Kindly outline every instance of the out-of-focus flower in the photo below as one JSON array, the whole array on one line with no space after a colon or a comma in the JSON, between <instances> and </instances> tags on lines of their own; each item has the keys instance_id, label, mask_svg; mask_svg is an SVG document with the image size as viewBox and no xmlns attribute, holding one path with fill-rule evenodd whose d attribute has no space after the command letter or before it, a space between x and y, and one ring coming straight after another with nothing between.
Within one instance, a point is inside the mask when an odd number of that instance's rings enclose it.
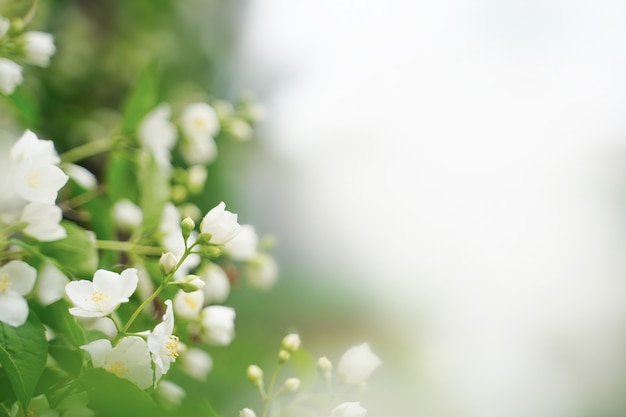
<instances>
[{"instance_id":1,"label":"out-of-focus flower","mask_svg":"<svg viewBox=\"0 0 626 417\"><path fill-rule=\"evenodd\" d=\"M27 159L18 164L15 171L14 182L14 191L21 197L28 201L34 202L38 202L51 205L55 203L58 191L64 186L69 177L58 167L52 164L42 163L41 159Z\"/></svg>"},{"instance_id":2,"label":"out-of-focus flower","mask_svg":"<svg viewBox=\"0 0 626 417\"><path fill-rule=\"evenodd\" d=\"M203 190L208 174L207 168L203 165L194 165L188 168L188 186L191 192L197 193Z\"/></svg>"},{"instance_id":3,"label":"out-of-focus flower","mask_svg":"<svg viewBox=\"0 0 626 417\"><path fill-rule=\"evenodd\" d=\"M205 380L208 374L212 369L213 365L213 361L210 355L203 350L196 348L189 348L181 357L181 369L191 377L202 381Z\"/></svg>"},{"instance_id":4,"label":"out-of-focus flower","mask_svg":"<svg viewBox=\"0 0 626 417\"><path fill-rule=\"evenodd\" d=\"M289 392L293 392L297 391L300 387L301 383L300 379L293 377L292 378L288 378L284 383L284 389L288 391Z\"/></svg>"},{"instance_id":5,"label":"out-of-focus flower","mask_svg":"<svg viewBox=\"0 0 626 417\"><path fill-rule=\"evenodd\" d=\"M4 17L0 16L0 39L4 37L10 28L11 24L10 20Z\"/></svg>"},{"instance_id":6,"label":"out-of-focus flower","mask_svg":"<svg viewBox=\"0 0 626 417\"><path fill-rule=\"evenodd\" d=\"M251 409L247 408L245 408L240 411L239 417L256 417L256 413Z\"/></svg>"},{"instance_id":7,"label":"out-of-focus flower","mask_svg":"<svg viewBox=\"0 0 626 417\"><path fill-rule=\"evenodd\" d=\"M0 267L0 321L14 327L20 326L26 322L29 312L27 303L24 297L31 291L35 283L37 274L35 268L22 261L14 260Z\"/></svg>"},{"instance_id":8,"label":"out-of-focus flower","mask_svg":"<svg viewBox=\"0 0 626 417\"><path fill-rule=\"evenodd\" d=\"M252 364L254 365L249 365L247 369L247 376L248 378L253 384L258 385L262 383L264 374L263 370L257 365Z\"/></svg>"},{"instance_id":9,"label":"out-of-focus flower","mask_svg":"<svg viewBox=\"0 0 626 417\"><path fill-rule=\"evenodd\" d=\"M226 274L221 267L213 263L209 263L197 272L201 279L205 282L205 286L203 288L205 304L214 303L221 303L226 300L230 292L230 282Z\"/></svg>"},{"instance_id":10,"label":"out-of-focus flower","mask_svg":"<svg viewBox=\"0 0 626 417\"><path fill-rule=\"evenodd\" d=\"M146 342L143 338L136 336L124 337L115 347L112 347L111 342L105 339L96 340L88 344L80 347L89 353L92 359L93 366L97 368L103 368L107 371L116 375L116 376L130 380L141 388L146 389L153 385L153 371L151 365L150 351Z\"/></svg>"},{"instance_id":11,"label":"out-of-focus flower","mask_svg":"<svg viewBox=\"0 0 626 417\"><path fill-rule=\"evenodd\" d=\"M257 253L259 238L255 230L253 225L243 224L239 233L229 241L224 244L224 250L233 260L244 261L254 258Z\"/></svg>"},{"instance_id":12,"label":"out-of-focus flower","mask_svg":"<svg viewBox=\"0 0 626 417\"><path fill-rule=\"evenodd\" d=\"M220 202L217 206L211 209L204 217L200 226L200 230L202 234L209 234L211 235L209 243L216 244L225 244L236 236L240 232L241 227L237 221L237 215L226 210L225 209L225 202Z\"/></svg>"},{"instance_id":13,"label":"out-of-focus flower","mask_svg":"<svg viewBox=\"0 0 626 417\"><path fill-rule=\"evenodd\" d=\"M318 359L317 364L317 368L319 372L323 375L326 380L328 380L331 378L332 374L333 367L332 363L327 357L323 356Z\"/></svg>"},{"instance_id":14,"label":"out-of-focus flower","mask_svg":"<svg viewBox=\"0 0 626 417\"><path fill-rule=\"evenodd\" d=\"M54 165L59 163L60 159L52 141L38 138L36 134L30 130L26 130L11 148L10 153L11 158L16 164L28 160L36 160L38 165Z\"/></svg>"},{"instance_id":15,"label":"out-of-focus flower","mask_svg":"<svg viewBox=\"0 0 626 417\"><path fill-rule=\"evenodd\" d=\"M52 35L48 33L37 31L31 31L24 33L24 47L25 59L28 63L42 67L47 67L49 64L51 56L56 52L56 48L54 44L54 39Z\"/></svg>"},{"instance_id":16,"label":"out-of-focus flower","mask_svg":"<svg viewBox=\"0 0 626 417\"><path fill-rule=\"evenodd\" d=\"M161 239L162 244L165 249L171 252L179 259L185 251L185 242L183 235L181 224L181 217L179 211L173 204L168 202L164 207L159 227L159 231L164 235ZM190 270L196 267L201 261L201 257L196 254L191 254L185 260L176 272L175 275L176 278L181 278L188 274ZM187 240L188 245L196 240L197 232L192 232Z\"/></svg>"},{"instance_id":17,"label":"out-of-focus flower","mask_svg":"<svg viewBox=\"0 0 626 417\"><path fill-rule=\"evenodd\" d=\"M191 292L186 292L180 289L175 296L173 302L174 309L176 312L177 316L189 319L193 319L197 318L204 304L204 294L202 290L199 290Z\"/></svg>"},{"instance_id":18,"label":"out-of-focus flower","mask_svg":"<svg viewBox=\"0 0 626 417\"><path fill-rule=\"evenodd\" d=\"M368 343L363 343L352 347L343 354L338 364L338 370L339 374L347 384L354 385L363 383L376 368L381 364L381 360L372 352Z\"/></svg>"},{"instance_id":19,"label":"out-of-focus flower","mask_svg":"<svg viewBox=\"0 0 626 417\"><path fill-rule=\"evenodd\" d=\"M166 312L164 313L162 322L156 325L154 329L148 336L147 343L153 360L156 366L155 372L157 381L163 374L168 372L171 362L175 361L178 356L178 349L179 341L178 337L172 334L174 326L174 313L172 309L172 304L171 300L165 300Z\"/></svg>"},{"instance_id":20,"label":"out-of-focus flower","mask_svg":"<svg viewBox=\"0 0 626 417\"><path fill-rule=\"evenodd\" d=\"M134 268L128 268L120 274L101 269L96 271L92 281L85 280L73 281L67 284L65 288L66 293L76 307L70 308L70 313L76 316L83 317L102 317L107 315L114 311L121 303L128 302L130 297L134 292L137 286L138 281L137 270Z\"/></svg>"},{"instance_id":21,"label":"out-of-focus flower","mask_svg":"<svg viewBox=\"0 0 626 417\"><path fill-rule=\"evenodd\" d=\"M171 150L176 142L177 136L176 127L170 122L171 112L171 107L164 103L158 106L145 116L140 123L138 129L138 135L140 142L153 156L155 160L160 167L169 172L171 168L170 156Z\"/></svg>"},{"instance_id":22,"label":"out-of-focus flower","mask_svg":"<svg viewBox=\"0 0 626 417\"><path fill-rule=\"evenodd\" d=\"M112 319L108 317L77 317L78 321L82 325L83 329L90 331L97 331L102 333L111 339L117 336L118 331L116 326Z\"/></svg>"},{"instance_id":23,"label":"out-of-focus flower","mask_svg":"<svg viewBox=\"0 0 626 417\"><path fill-rule=\"evenodd\" d=\"M344 402L332 410L329 417L365 417L367 410L361 406L358 402Z\"/></svg>"},{"instance_id":24,"label":"out-of-focus flower","mask_svg":"<svg viewBox=\"0 0 626 417\"><path fill-rule=\"evenodd\" d=\"M287 351L292 353L296 351L300 348L301 344L301 340L299 334L295 333L293 333L284 337L281 343L281 347Z\"/></svg>"},{"instance_id":25,"label":"out-of-focus flower","mask_svg":"<svg viewBox=\"0 0 626 417\"><path fill-rule=\"evenodd\" d=\"M183 388L176 384L168 380L164 380L159 383L156 389L156 394L160 404L169 409L173 408L180 405L185 397L186 393Z\"/></svg>"},{"instance_id":26,"label":"out-of-focus flower","mask_svg":"<svg viewBox=\"0 0 626 417\"><path fill-rule=\"evenodd\" d=\"M91 190L96 188L97 184L97 179L94 174L85 168L79 165L75 164L68 164L64 166L64 170L68 176L83 188Z\"/></svg>"},{"instance_id":27,"label":"out-of-focus flower","mask_svg":"<svg viewBox=\"0 0 626 417\"><path fill-rule=\"evenodd\" d=\"M245 275L249 284L257 289L266 290L272 287L275 283L278 277L278 267L276 262L273 257L264 253L259 253L256 257L248 261L244 267Z\"/></svg>"},{"instance_id":28,"label":"out-of-focus flower","mask_svg":"<svg viewBox=\"0 0 626 417\"><path fill-rule=\"evenodd\" d=\"M181 127L184 134L191 138L200 136L203 137L209 136L213 137L219 130L220 126L219 119L214 109L207 103L198 102L187 105L183 110L181 114Z\"/></svg>"},{"instance_id":29,"label":"out-of-focus flower","mask_svg":"<svg viewBox=\"0 0 626 417\"><path fill-rule=\"evenodd\" d=\"M182 143L181 152L186 161L190 164L207 164L213 162L217 157L218 150L213 136L206 136L201 136L189 137Z\"/></svg>"},{"instance_id":30,"label":"out-of-focus flower","mask_svg":"<svg viewBox=\"0 0 626 417\"><path fill-rule=\"evenodd\" d=\"M60 225L62 218L62 211L58 206L54 205L37 202L31 202L23 209L19 220L27 223L24 233L39 240L44 242L57 240L65 238L67 234L66 230Z\"/></svg>"},{"instance_id":31,"label":"out-of-focus flower","mask_svg":"<svg viewBox=\"0 0 626 417\"><path fill-rule=\"evenodd\" d=\"M65 287L69 280L56 266L49 262L45 262L39 272L39 276L37 281L36 294L38 301L45 306L49 305L63 298L65 294Z\"/></svg>"},{"instance_id":32,"label":"out-of-focus flower","mask_svg":"<svg viewBox=\"0 0 626 417\"><path fill-rule=\"evenodd\" d=\"M41 394L32 398L31 397L26 415L29 417L33 416L50 417L59 417L59 412L51 408L49 402L47 398L44 394ZM10 416L14 417L25 416L19 404L17 402L12 406Z\"/></svg>"},{"instance_id":33,"label":"out-of-focus flower","mask_svg":"<svg viewBox=\"0 0 626 417\"><path fill-rule=\"evenodd\" d=\"M140 207L129 200L125 199L121 199L115 203L112 209L113 218L116 224L123 230L133 230L138 228L141 226L143 219L143 213Z\"/></svg>"},{"instance_id":34,"label":"out-of-focus flower","mask_svg":"<svg viewBox=\"0 0 626 417\"><path fill-rule=\"evenodd\" d=\"M13 93L16 87L22 83L23 79L21 66L10 60L5 58L0 58L0 92L6 95L9 95Z\"/></svg>"},{"instance_id":35,"label":"out-of-focus flower","mask_svg":"<svg viewBox=\"0 0 626 417\"><path fill-rule=\"evenodd\" d=\"M230 120L226 126L232 138L238 141L245 142L251 140L253 134L253 130L251 126L244 120L239 118L235 118Z\"/></svg>"},{"instance_id":36,"label":"out-of-focus flower","mask_svg":"<svg viewBox=\"0 0 626 417\"><path fill-rule=\"evenodd\" d=\"M206 307L201 311L201 316L203 331L202 337L205 342L210 344L222 346L230 344L234 336L234 321L236 314L234 309L230 307L214 305Z\"/></svg>"}]
</instances>

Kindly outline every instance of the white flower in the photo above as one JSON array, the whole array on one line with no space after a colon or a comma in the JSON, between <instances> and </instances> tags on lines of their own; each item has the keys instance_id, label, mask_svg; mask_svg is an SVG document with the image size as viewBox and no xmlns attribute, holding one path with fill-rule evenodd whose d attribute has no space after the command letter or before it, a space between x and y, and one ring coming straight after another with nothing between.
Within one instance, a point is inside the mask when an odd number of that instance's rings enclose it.
<instances>
[{"instance_id":1,"label":"white flower","mask_svg":"<svg viewBox=\"0 0 626 417\"><path fill-rule=\"evenodd\" d=\"M50 58L56 51L54 43L54 39L52 35L48 33L36 31L30 31L25 33L24 34L24 44L25 60L30 63L41 67L45 67L49 65Z\"/></svg>"},{"instance_id":2,"label":"white flower","mask_svg":"<svg viewBox=\"0 0 626 417\"><path fill-rule=\"evenodd\" d=\"M181 127L184 134L189 137L196 137L200 136L204 137L208 136L213 137L220 129L219 119L216 112L209 104L200 102L187 105L183 110L181 116Z\"/></svg>"},{"instance_id":3,"label":"white flower","mask_svg":"<svg viewBox=\"0 0 626 417\"><path fill-rule=\"evenodd\" d=\"M159 267L163 273L168 274L172 272L178 263L178 259L176 257L172 252L167 252L161 255L159 262Z\"/></svg>"},{"instance_id":4,"label":"white flower","mask_svg":"<svg viewBox=\"0 0 626 417\"><path fill-rule=\"evenodd\" d=\"M187 170L188 176L188 186L192 192L200 192L203 188L206 182L208 174L207 168L203 165L193 165Z\"/></svg>"},{"instance_id":5,"label":"white flower","mask_svg":"<svg viewBox=\"0 0 626 417\"><path fill-rule=\"evenodd\" d=\"M4 37L10 28L11 24L9 19L0 16L0 39Z\"/></svg>"},{"instance_id":6,"label":"white flower","mask_svg":"<svg viewBox=\"0 0 626 417\"><path fill-rule=\"evenodd\" d=\"M102 333L111 339L115 338L118 333L117 327L111 318L107 317L77 317L78 321L85 330L101 332Z\"/></svg>"},{"instance_id":7,"label":"white flower","mask_svg":"<svg viewBox=\"0 0 626 417\"><path fill-rule=\"evenodd\" d=\"M285 380L283 387L289 392L294 392L298 390L300 388L301 384L301 380L297 378L292 377Z\"/></svg>"},{"instance_id":8,"label":"white flower","mask_svg":"<svg viewBox=\"0 0 626 417\"><path fill-rule=\"evenodd\" d=\"M94 174L85 168L79 165L73 164L68 164L64 166L65 173L82 187L89 190L95 189L97 185L97 179Z\"/></svg>"},{"instance_id":9,"label":"white flower","mask_svg":"<svg viewBox=\"0 0 626 417\"><path fill-rule=\"evenodd\" d=\"M202 309L201 316L203 331L203 339L208 343L221 346L228 345L232 340L234 336L234 320L236 315L234 308L223 306L209 306Z\"/></svg>"},{"instance_id":10,"label":"white flower","mask_svg":"<svg viewBox=\"0 0 626 417\"><path fill-rule=\"evenodd\" d=\"M364 382L368 377L381 363L380 359L371 350L368 343L364 343L350 348L342 355L338 364L338 371L339 373L347 384L354 385Z\"/></svg>"},{"instance_id":11,"label":"white flower","mask_svg":"<svg viewBox=\"0 0 626 417\"><path fill-rule=\"evenodd\" d=\"M183 290L179 290L173 300L173 305L177 315L184 318L191 319L197 318L204 304L204 294L202 290L199 290L191 292L184 292Z\"/></svg>"},{"instance_id":12,"label":"white flower","mask_svg":"<svg viewBox=\"0 0 626 417\"><path fill-rule=\"evenodd\" d=\"M49 262L45 262L43 266L40 270L36 290L36 295L41 304L45 306L49 305L63 298L65 294L65 287L69 280L56 266Z\"/></svg>"},{"instance_id":13,"label":"white flower","mask_svg":"<svg viewBox=\"0 0 626 417\"><path fill-rule=\"evenodd\" d=\"M14 327L20 326L25 323L29 314L28 305L24 298L32 289L35 283L36 277L36 269L22 261L14 260L0 267L0 321Z\"/></svg>"},{"instance_id":14,"label":"white flower","mask_svg":"<svg viewBox=\"0 0 626 417\"><path fill-rule=\"evenodd\" d=\"M58 192L65 184L69 178L60 168L55 165L49 164L41 158L21 160L17 165L13 182L14 190L18 195L28 201L49 204L55 204Z\"/></svg>"},{"instance_id":15,"label":"white flower","mask_svg":"<svg viewBox=\"0 0 626 417\"><path fill-rule=\"evenodd\" d=\"M253 134L253 129L246 121L239 118L235 118L230 120L228 124L228 130L231 135L233 139L243 142L248 141L252 138Z\"/></svg>"},{"instance_id":16,"label":"white flower","mask_svg":"<svg viewBox=\"0 0 626 417\"><path fill-rule=\"evenodd\" d=\"M97 368L104 368L105 370L118 376L129 380L143 389L149 388L153 382L153 374L149 349L145 340L137 336L124 337L114 348L109 340L103 339L97 340L80 347L89 353L92 359L93 366Z\"/></svg>"},{"instance_id":17,"label":"white flower","mask_svg":"<svg viewBox=\"0 0 626 417\"><path fill-rule=\"evenodd\" d=\"M211 209L204 217L200 225L200 231L204 234L210 234L211 236L209 243L216 244L223 244L234 238L240 231L241 227L237 222L237 215L226 210L225 209L225 202L220 202L217 206Z\"/></svg>"},{"instance_id":18,"label":"white flower","mask_svg":"<svg viewBox=\"0 0 626 417\"><path fill-rule=\"evenodd\" d=\"M102 317L107 315L114 311L121 303L128 302L129 298L134 292L137 286L138 281L137 270L133 268L128 268L120 274L105 270L100 269L94 274L93 281L81 280L68 283L65 289L67 295L76 307L70 308L70 313L76 316L83 317Z\"/></svg>"},{"instance_id":19,"label":"white flower","mask_svg":"<svg viewBox=\"0 0 626 417\"><path fill-rule=\"evenodd\" d=\"M153 156L159 166L168 172L171 168L170 157L171 150L175 144L177 137L176 127L170 122L171 112L171 108L165 103L159 105L144 117L140 123L138 129L138 135L140 142Z\"/></svg>"},{"instance_id":20,"label":"white flower","mask_svg":"<svg viewBox=\"0 0 626 417\"><path fill-rule=\"evenodd\" d=\"M325 379L329 380L331 378L333 367L332 362L326 357L324 356L319 358L316 365L319 372L323 375Z\"/></svg>"},{"instance_id":21,"label":"white flower","mask_svg":"<svg viewBox=\"0 0 626 417\"><path fill-rule=\"evenodd\" d=\"M28 224L24 230L24 233L41 241L45 242L58 240L67 237L67 232L60 224L62 217L62 211L58 206L54 205L37 202L31 202L23 209L19 220Z\"/></svg>"},{"instance_id":22,"label":"white flower","mask_svg":"<svg viewBox=\"0 0 626 417\"><path fill-rule=\"evenodd\" d=\"M247 408L245 408L240 411L239 417L256 417L256 413L251 409Z\"/></svg>"},{"instance_id":23,"label":"white flower","mask_svg":"<svg viewBox=\"0 0 626 417\"><path fill-rule=\"evenodd\" d=\"M17 86L22 83L23 79L22 74L22 70L21 66L10 60L5 58L0 58L0 90L3 94L8 95L12 94Z\"/></svg>"},{"instance_id":24,"label":"white flower","mask_svg":"<svg viewBox=\"0 0 626 417\"><path fill-rule=\"evenodd\" d=\"M221 303L227 299L230 291L230 282L226 274L221 267L213 263L209 263L198 272L199 276L205 282L205 286L202 289L204 293L204 301L206 304L213 303Z\"/></svg>"},{"instance_id":25,"label":"white flower","mask_svg":"<svg viewBox=\"0 0 626 417\"><path fill-rule=\"evenodd\" d=\"M182 143L181 151L182 155L189 164L207 164L213 162L217 157L218 150L215 141L212 136L202 136L188 137L187 140Z\"/></svg>"},{"instance_id":26,"label":"white flower","mask_svg":"<svg viewBox=\"0 0 626 417\"><path fill-rule=\"evenodd\" d=\"M36 134L30 130L26 130L18 140L11 148L10 155L14 162L18 163L30 159L34 159L38 161L38 164L45 165L55 165L60 163L60 159L52 141L38 138Z\"/></svg>"},{"instance_id":27,"label":"white flower","mask_svg":"<svg viewBox=\"0 0 626 417\"><path fill-rule=\"evenodd\" d=\"M329 417L365 417L367 410L361 406L358 402L344 402L332 410Z\"/></svg>"},{"instance_id":28,"label":"white flower","mask_svg":"<svg viewBox=\"0 0 626 417\"><path fill-rule=\"evenodd\" d=\"M295 333L291 333L284 337L281 343L281 347L289 352L293 352L292 353L296 351L300 348L301 344L301 340L299 334Z\"/></svg>"},{"instance_id":29,"label":"white flower","mask_svg":"<svg viewBox=\"0 0 626 417\"><path fill-rule=\"evenodd\" d=\"M164 374L168 372L171 362L175 361L178 356L179 338L172 334L174 326L174 314L172 308L172 304L171 300L165 300L166 311L163 317L163 321L155 326L154 330L148 335L147 344L156 367L155 371L157 380Z\"/></svg>"},{"instance_id":30,"label":"white flower","mask_svg":"<svg viewBox=\"0 0 626 417\"><path fill-rule=\"evenodd\" d=\"M256 257L248 262L244 268L246 277L249 284L253 287L264 290L271 288L275 283L278 277L278 267L276 261L270 256L260 252Z\"/></svg>"},{"instance_id":31,"label":"white flower","mask_svg":"<svg viewBox=\"0 0 626 417\"><path fill-rule=\"evenodd\" d=\"M182 401L185 397L186 393L183 388L176 384L167 380L165 380L160 382L156 390L158 398L162 399L166 408L174 407L180 405Z\"/></svg>"},{"instance_id":32,"label":"white flower","mask_svg":"<svg viewBox=\"0 0 626 417\"><path fill-rule=\"evenodd\" d=\"M255 230L253 225L243 224L240 231L234 238L224 244L224 250L229 256L235 260L242 261L248 260L254 257L257 253L259 238Z\"/></svg>"},{"instance_id":33,"label":"white flower","mask_svg":"<svg viewBox=\"0 0 626 417\"><path fill-rule=\"evenodd\" d=\"M213 365L213 361L210 355L203 350L196 348L189 348L181 357L181 369L191 377L201 381L205 380L208 374L212 369Z\"/></svg>"},{"instance_id":34,"label":"white flower","mask_svg":"<svg viewBox=\"0 0 626 417\"><path fill-rule=\"evenodd\" d=\"M138 206L129 200L125 199L121 199L115 203L112 209L113 213L113 218L116 224L123 230L133 230L141 226L143 219L143 212Z\"/></svg>"},{"instance_id":35,"label":"white flower","mask_svg":"<svg viewBox=\"0 0 626 417\"><path fill-rule=\"evenodd\" d=\"M159 230L163 235L161 242L163 246L167 251L172 252L174 256L178 259L182 256L185 250L185 242L182 234L181 221L181 217L179 211L172 203L168 202L164 207L161 219L159 226ZM192 254L187 257L183 263L175 273L175 278L181 278L188 274L188 272L197 266L201 261L201 257L196 254ZM192 243L197 239L197 232L192 232L187 240L188 245Z\"/></svg>"}]
</instances>

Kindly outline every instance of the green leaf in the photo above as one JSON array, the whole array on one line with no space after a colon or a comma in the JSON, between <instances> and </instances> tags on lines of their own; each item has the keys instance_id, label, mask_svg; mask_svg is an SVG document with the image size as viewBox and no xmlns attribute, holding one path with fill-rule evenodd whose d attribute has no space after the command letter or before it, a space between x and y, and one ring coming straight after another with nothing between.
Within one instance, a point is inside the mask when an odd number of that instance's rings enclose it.
<instances>
[{"instance_id":1,"label":"green leaf","mask_svg":"<svg viewBox=\"0 0 626 417\"><path fill-rule=\"evenodd\" d=\"M37 100L28 91L23 88L18 88L15 92L8 97L8 99L17 113L20 120L24 125L33 128L38 126L40 118L40 109Z\"/></svg>"},{"instance_id":2,"label":"green leaf","mask_svg":"<svg viewBox=\"0 0 626 417\"><path fill-rule=\"evenodd\" d=\"M156 65L150 63L139 76L136 82L133 90L125 103L122 118L122 124L121 128L122 132L126 134L133 133L143 117L158 104L158 97L159 79Z\"/></svg>"},{"instance_id":3,"label":"green leaf","mask_svg":"<svg viewBox=\"0 0 626 417\"><path fill-rule=\"evenodd\" d=\"M41 318L43 323L49 326L58 333L64 335L74 346L78 347L86 343L85 334L84 330L77 322L74 316L69 313L70 304L66 300L62 299L45 307L38 309L38 313Z\"/></svg>"},{"instance_id":4,"label":"green leaf","mask_svg":"<svg viewBox=\"0 0 626 417\"><path fill-rule=\"evenodd\" d=\"M127 199L133 202L137 201L138 195L138 187L136 182L138 167L133 154L121 148L119 148L112 152L107 163L105 183L107 184L107 192L112 202L116 202L121 199Z\"/></svg>"},{"instance_id":5,"label":"green leaf","mask_svg":"<svg viewBox=\"0 0 626 417\"><path fill-rule=\"evenodd\" d=\"M27 320L22 326L12 327L4 323L0 323L0 362L10 382L14 392L22 406L26 409L45 366L47 357L47 344L44 327L35 314L31 312Z\"/></svg>"},{"instance_id":6,"label":"green leaf","mask_svg":"<svg viewBox=\"0 0 626 417\"><path fill-rule=\"evenodd\" d=\"M78 379L77 383L80 388L87 391L89 398L89 408L93 410L97 416L134 417L150 417L163 416L164 414L157 406L150 396L144 391L128 380L120 378L111 373L107 372L104 369L96 368L87 371Z\"/></svg>"},{"instance_id":7,"label":"green leaf","mask_svg":"<svg viewBox=\"0 0 626 417\"><path fill-rule=\"evenodd\" d=\"M162 216L163 209L170 196L169 177L165 172L155 161L151 156L145 159L145 165L141 172L142 185L141 190L139 205L143 212L143 226L146 231L151 231L157 228Z\"/></svg>"},{"instance_id":8,"label":"green leaf","mask_svg":"<svg viewBox=\"0 0 626 417\"><path fill-rule=\"evenodd\" d=\"M67 237L61 240L50 242L43 242L39 244L40 252L47 257L52 258L69 273L80 278L87 279L91 279L98 266L98 253L93 239L87 231L74 223L67 221L62 221L61 225L67 230Z\"/></svg>"}]
</instances>

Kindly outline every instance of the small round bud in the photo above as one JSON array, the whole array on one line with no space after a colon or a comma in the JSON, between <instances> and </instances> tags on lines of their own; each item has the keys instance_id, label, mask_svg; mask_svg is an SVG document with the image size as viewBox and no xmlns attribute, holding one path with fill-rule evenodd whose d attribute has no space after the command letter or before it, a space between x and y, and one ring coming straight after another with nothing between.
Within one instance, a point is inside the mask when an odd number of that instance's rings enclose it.
<instances>
[{"instance_id":1,"label":"small round bud","mask_svg":"<svg viewBox=\"0 0 626 417\"><path fill-rule=\"evenodd\" d=\"M256 417L256 413L252 410L248 408L245 408L240 411L239 417Z\"/></svg>"},{"instance_id":2,"label":"small round bud","mask_svg":"<svg viewBox=\"0 0 626 417\"><path fill-rule=\"evenodd\" d=\"M188 180L187 182L190 192L194 193L198 193L202 191L206 182L207 177L208 173L206 166L202 165L193 165L187 170L188 176Z\"/></svg>"},{"instance_id":3,"label":"small round bud","mask_svg":"<svg viewBox=\"0 0 626 417\"><path fill-rule=\"evenodd\" d=\"M279 363L284 363L288 361L289 361L290 357L291 356L289 352L285 350L280 350L278 356Z\"/></svg>"},{"instance_id":4,"label":"small round bud","mask_svg":"<svg viewBox=\"0 0 626 417\"><path fill-rule=\"evenodd\" d=\"M165 274L170 274L174 269L177 265L178 261L175 255L171 252L167 252L162 255L159 262L159 267L161 271Z\"/></svg>"},{"instance_id":5,"label":"small round bud","mask_svg":"<svg viewBox=\"0 0 626 417\"><path fill-rule=\"evenodd\" d=\"M182 289L185 293L189 293L197 291L201 289L205 286L205 282L201 278L196 275L188 275L181 280L177 280L169 283L169 285L174 285Z\"/></svg>"},{"instance_id":6,"label":"small round bud","mask_svg":"<svg viewBox=\"0 0 626 417\"><path fill-rule=\"evenodd\" d=\"M197 206L191 203L185 203L178 207L181 215L183 217L190 217L195 222L202 218L202 213L201 209Z\"/></svg>"},{"instance_id":7,"label":"small round bud","mask_svg":"<svg viewBox=\"0 0 626 417\"><path fill-rule=\"evenodd\" d=\"M300 387L301 383L300 379L296 378L288 378L284 383L284 389L289 392L293 392L297 391Z\"/></svg>"},{"instance_id":8,"label":"small round bud","mask_svg":"<svg viewBox=\"0 0 626 417\"><path fill-rule=\"evenodd\" d=\"M175 202L175 203L179 203L185 201L187 198L188 194L187 190L184 186L180 185L175 185L171 187L171 200Z\"/></svg>"},{"instance_id":9,"label":"small round bud","mask_svg":"<svg viewBox=\"0 0 626 417\"><path fill-rule=\"evenodd\" d=\"M247 369L247 376L248 378L253 384L258 385L262 384L263 380L263 375L264 375L262 370L259 366L255 365L250 365Z\"/></svg>"},{"instance_id":10,"label":"small round bud","mask_svg":"<svg viewBox=\"0 0 626 417\"><path fill-rule=\"evenodd\" d=\"M297 351L300 347L301 343L300 337L297 333L293 333L284 337L281 343L281 347L289 352L293 352Z\"/></svg>"},{"instance_id":11,"label":"small round bud","mask_svg":"<svg viewBox=\"0 0 626 417\"><path fill-rule=\"evenodd\" d=\"M195 223L192 218L188 217L186 217L182 220L181 225L181 227L184 240L185 239L187 239L195 228Z\"/></svg>"},{"instance_id":12,"label":"small round bud","mask_svg":"<svg viewBox=\"0 0 626 417\"><path fill-rule=\"evenodd\" d=\"M206 245L201 248L200 252L201 256L207 259L213 259L219 256L222 252L222 251L218 246L210 245Z\"/></svg>"},{"instance_id":13,"label":"small round bud","mask_svg":"<svg viewBox=\"0 0 626 417\"><path fill-rule=\"evenodd\" d=\"M330 378L332 374L333 366L331 361L326 357L320 357L317 362L317 367L319 371L326 379L330 379Z\"/></svg>"}]
</instances>

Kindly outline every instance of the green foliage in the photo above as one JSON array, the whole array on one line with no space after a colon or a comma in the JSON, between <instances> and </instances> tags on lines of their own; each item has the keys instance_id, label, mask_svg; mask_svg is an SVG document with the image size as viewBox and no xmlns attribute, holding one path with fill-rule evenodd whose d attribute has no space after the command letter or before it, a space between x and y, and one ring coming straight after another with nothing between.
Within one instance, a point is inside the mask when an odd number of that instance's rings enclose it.
<instances>
[{"instance_id":1,"label":"green foliage","mask_svg":"<svg viewBox=\"0 0 626 417\"><path fill-rule=\"evenodd\" d=\"M44 328L35 314L31 313L26 323L16 328L0 322L0 363L10 382L14 392L22 406L26 409L33 394L38 381L46 363L47 353L47 345Z\"/></svg>"},{"instance_id":2,"label":"green foliage","mask_svg":"<svg viewBox=\"0 0 626 417\"><path fill-rule=\"evenodd\" d=\"M160 167L152 157L145 159L145 165L141 171L141 185L139 205L143 212L143 226L146 231L150 231L156 229L160 221L163 209L170 196L170 189L169 178L165 171Z\"/></svg>"},{"instance_id":3,"label":"green foliage","mask_svg":"<svg viewBox=\"0 0 626 417\"><path fill-rule=\"evenodd\" d=\"M134 89L128 98L124 106L121 127L121 132L125 134L130 134L134 132L143 117L158 104L158 91L159 81L157 69L155 63L147 66L143 72L139 76L134 85Z\"/></svg>"}]
</instances>

